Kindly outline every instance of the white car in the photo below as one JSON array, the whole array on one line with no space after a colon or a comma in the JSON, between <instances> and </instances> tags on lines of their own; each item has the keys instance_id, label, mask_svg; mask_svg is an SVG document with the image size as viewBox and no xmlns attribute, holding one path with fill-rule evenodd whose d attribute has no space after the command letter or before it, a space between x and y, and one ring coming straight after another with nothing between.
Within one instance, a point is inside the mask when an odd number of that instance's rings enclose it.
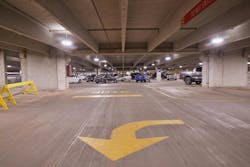
<instances>
[{"instance_id":1,"label":"white car","mask_svg":"<svg viewBox=\"0 0 250 167\"><path fill-rule=\"evenodd\" d=\"M72 76L68 77L69 84L70 83L81 83L82 80L80 80L82 79L76 76Z\"/></svg>"},{"instance_id":2,"label":"white car","mask_svg":"<svg viewBox=\"0 0 250 167\"><path fill-rule=\"evenodd\" d=\"M77 77L81 79L81 81L87 80L87 76L85 75L78 75Z\"/></svg>"},{"instance_id":3,"label":"white car","mask_svg":"<svg viewBox=\"0 0 250 167\"><path fill-rule=\"evenodd\" d=\"M121 76L123 77L119 77L118 76L117 81L126 82L126 81L129 82L131 81L131 76Z\"/></svg>"}]
</instances>

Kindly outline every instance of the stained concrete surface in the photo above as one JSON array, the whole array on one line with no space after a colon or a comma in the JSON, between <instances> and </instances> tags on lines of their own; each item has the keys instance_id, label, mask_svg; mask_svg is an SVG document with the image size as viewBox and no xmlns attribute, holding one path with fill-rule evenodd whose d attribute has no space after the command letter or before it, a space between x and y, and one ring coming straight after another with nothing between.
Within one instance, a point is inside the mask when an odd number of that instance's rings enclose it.
<instances>
[{"instance_id":1,"label":"stained concrete surface","mask_svg":"<svg viewBox=\"0 0 250 167\"><path fill-rule=\"evenodd\" d=\"M181 81L165 81L163 82L155 82L147 84L125 83L97 85L93 83L74 85L68 91L52 93L41 92L41 97L31 96L17 97L18 106L11 106L8 112L0 110L0 167L101 167L153 167L212 167L249 167L250 159L250 90L239 88L222 88L206 89L195 85L186 87ZM112 161L79 140L79 136L109 139L113 129L127 123L146 120L174 120L176 119L183 120L185 125L167 125L149 126L137 132L137 138L144 138L162 136L169 136L169 138L117 161ZM114 95L116 94L141 94L141 97L85 98L74 99L73 96L96 95Z\"/></svg>"}]
</instances>

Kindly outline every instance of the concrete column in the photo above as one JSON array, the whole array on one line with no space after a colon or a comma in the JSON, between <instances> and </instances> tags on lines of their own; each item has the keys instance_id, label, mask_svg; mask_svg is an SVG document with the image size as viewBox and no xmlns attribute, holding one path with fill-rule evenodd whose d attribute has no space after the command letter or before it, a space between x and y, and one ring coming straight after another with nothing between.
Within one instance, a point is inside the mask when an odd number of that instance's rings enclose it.
<instances>
[{"instance_id":1,"label":"concrete column","mask_svg":"<svg viewBox=\"0 0 250 167\"><path fill-rule=\"evenodd\" d=\"M156 70L156 79L157 81L161 81L162 80L161 75L161 69L157 68L155 68Z\"/></svg>"},{"instance_id":2,"label":"concrete column","mask_svg":"<svg viewBox=\"0 0 250 167\"><path fill-rule=\"evenodd\" d=\"M245 54L241 51L237 51L225 53L221 52L214 52L216 51L212 52L208 55L208 60L202 62L205 63L205 68L203 70L203 74L205 74L204 81L205 81L204 85L206 85L210 87L246 87L247 85L247 55ZM206 75L208 71L208 76L206 76Z\"/></svg>"},{"instance_id":3,"label":"concrete column","mask_svg":"<svg viewBox=\"0 0 250 167\"><path fill-rule=\"evenodd\" d=\"M27 52L22 61L21 64L24 71L23 73L26 80L33 80L38 88L39 89L58 89L63 90L67 88L68 88L68 81L66 75L66 65L68 61L68 59L64 54L59 52L55 49L52 49L50 55L44 55L32 52ZM22 52L19 57L23 56Z\"/></svg>"},{"instance_id":4,"label":"concrete column","mask_svg":"<svg viewBox=\"0 0 250 167\"><path fill-rule=\"evenodd\" d=\"M200 59L202 63L202 86L205 87L209 87L209 57L206 55L202 55L200 58Z\"/></svg>"},{"instance_id":5,"label":"concrete column","mask_svg":"<svg viewBox=\"0 0 250 167\"><path fill-rule=\"evenodd\" d=\"M57 62L56 60L57 66L57 87L59 90L63 90L69 88L69 86L67 78L67 73L66 69L67 61L66 61L67 59L65 55L63 54L58 53L57 56Z\"/></svg>"},{"instance_id":6,"label":"concrete column","mask_svg":"<svg viewBox=\"0 0 250 167\"><path fill-rule=\"evenodd\" d=\"M6 74L5 76L6 69L5 62L4 51L0 49L0 87L2 87L6 82Z\"/></svg>"},{"instance_id":7,"label":"concrete column","mask_svg":"<svg viewBox=\"0 0 250 167\"><path fill-rule=\"evenodd\" d=\"M27 77L28 73L27 68L27 61L26 56L27 58L26 51L21 51L19 54L20 61L21 67L21 77L22 81L27 81L28 80Z\"/></svg>"}]
</instances>

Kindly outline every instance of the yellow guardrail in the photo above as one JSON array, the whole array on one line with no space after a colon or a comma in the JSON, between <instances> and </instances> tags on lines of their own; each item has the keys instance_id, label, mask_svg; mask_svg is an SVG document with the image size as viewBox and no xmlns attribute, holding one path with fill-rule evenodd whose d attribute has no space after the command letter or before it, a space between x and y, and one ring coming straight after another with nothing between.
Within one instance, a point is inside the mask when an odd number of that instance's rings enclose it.
<instances>
[{"instance_id":1,"label":"yellow guardrail","mask_svg":"<svg viewBox=\"0 0 250 167\"><path fill-rule=\"evenodd\" d=\"M34 93L38 95L39 93L33 81L24 81L26 82L21 82L17 83L9 84L4 85L0 92L0 103L6 111L7 109L8 111L8 107L6 103L7 101L11 101L12 103L12 104L16 105L17 104L13 95L14 94L12 94L10 89L13 88L17 87L26 86L26 87L23 93L26 94L30 93ZM7 94L7 96L5 97L2 95Z\"/></svg>"}]
</instances>

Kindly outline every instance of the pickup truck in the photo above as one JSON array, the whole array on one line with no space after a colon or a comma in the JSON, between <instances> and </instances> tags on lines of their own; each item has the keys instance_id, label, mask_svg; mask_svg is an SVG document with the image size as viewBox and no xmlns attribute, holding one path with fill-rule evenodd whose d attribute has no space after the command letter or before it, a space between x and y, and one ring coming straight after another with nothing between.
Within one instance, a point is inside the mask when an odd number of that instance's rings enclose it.
<instances>
[{"instance_id":1,"label":"pickup truck","mask_svg":"<svg viewBox=\"0 0 250 167\"><path fill-rule=\"evenodd\" d=\"M200 85L202 82L202 67L197 67L192 70L194 71L186 71L181 73L180 78L181 79L183 79L185 83L185 84L190 85L194 82L198 85Z\"/></svg>"}]
</instances>

